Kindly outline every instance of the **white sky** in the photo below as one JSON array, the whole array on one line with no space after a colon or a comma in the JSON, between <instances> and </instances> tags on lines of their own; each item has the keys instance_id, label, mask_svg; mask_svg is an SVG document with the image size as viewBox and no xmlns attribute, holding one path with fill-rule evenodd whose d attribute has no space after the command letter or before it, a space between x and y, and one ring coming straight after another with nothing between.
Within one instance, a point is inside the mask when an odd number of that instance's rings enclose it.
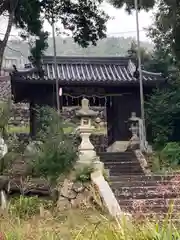
<instances>
[{"instance_id":1,"label":"white sky","mask_svg":"<svg viewBox=\"0 0 180 240\"><path fill-rule=\"evenodd\" d=\"M136 21L135 14L129 15L126 13L124 9L116 9L112 7L112 6L106 3L103 4L103 9L107 12L109 16L113 18L114 19L109 20L108 24L107 25L107 35L114 36L120 36L127 37L131 36L136 37ZM152 24L152 12L146 12L142 11L139 15L140 35L140 40L143 41L150 41L146 36L146 32L142 29L147 28ZM6 22L4 19L0 18L0 37L2 36L5 31L6 27ZM49 23L45 23L45 29L50 32L51 32L51 27L47 24ZM18 35L18 33L17 29L13 29L11 33L13 35Z\"/></svg>"}]
</instances>

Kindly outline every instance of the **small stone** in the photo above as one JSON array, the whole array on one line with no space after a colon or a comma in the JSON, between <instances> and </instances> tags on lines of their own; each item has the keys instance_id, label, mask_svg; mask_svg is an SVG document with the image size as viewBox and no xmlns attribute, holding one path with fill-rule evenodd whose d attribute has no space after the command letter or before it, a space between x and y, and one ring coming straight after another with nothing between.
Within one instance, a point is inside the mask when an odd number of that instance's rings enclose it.
<instances>
[{"instance_id":1,"label":"small stone","mask_svg":"<svg viewBox=\"0 0 180 240\"><path fill-rule=\"evenodd\" d=\"M71 204L69 200L67 198L61 197L58 199L57 206L58 210L63 210L70 209L71 208Z\"/></svg>"},{"instance_id":2,"label":"small stone","mask_svg":"<svg viewBox=\"0 0 180 240\"><path fill-rule=\"evenodd\" d=\"M85 206L87 207L90 206L90 201L91 195L89 191L84 191L83 193L79 193L75 199L71 200L71 206L74 208L79 208Z\"/></svg>"},{"instance_id":3,"label":"small stone","mask_svg":"<svg viewBox=\"0 0 180 240\"><path fill-rule=\"evenodd\" d=\"M72 189L77 193L81 193L85 190L85 186L80 182L77 182L73 184Z\"/></svg>"},{"instance_id":4,"label":"small stone","mask_svg":"<svg viewBox=\"0 0 180 240\"><path fill-rule=\"evenodd\" d=\"M62 187L60 193L61 196L68 199L75 199L77 195L77 194L76 192L72 190L73 182L69 181L71 180L65 179Z\"/></svg>"}]
</instances>

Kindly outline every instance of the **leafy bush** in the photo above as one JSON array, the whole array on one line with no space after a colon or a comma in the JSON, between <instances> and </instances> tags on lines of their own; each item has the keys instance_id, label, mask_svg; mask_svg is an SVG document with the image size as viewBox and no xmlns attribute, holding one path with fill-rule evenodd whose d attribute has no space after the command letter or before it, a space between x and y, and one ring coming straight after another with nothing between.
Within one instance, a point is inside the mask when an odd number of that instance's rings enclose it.
<instances>
[{"instance_id":1,"label":"leafy bush","mask_svg":"<svg viewBox=\"0 0 180 240\"><path fill-rule=\"evenodd\" d=\"M76 181L82 182L83 183L92 181L91 180L91 174L93 171L93 167L91 166L86 166L88 167L80 168L81 169L77 170L76 175Z\"/></svg>"},{"instance_id":2,"label":"leafy bush","mask_svg":"<svg viewBox=\"0 0 180 240\"><path fill-rule=\"evenodd\" d=\"M10 135L8 138L7 142L8 148L8 152L11 152L23 154L25 149L27 145L27 143L25 141L19 140L17 136L14 134L15 135Z\"/></svg>"},{"instance_id":3,"label":"leafy bush","mask_svg":"<svg viewBox=\"0 0 180 240\"><path fill-rule=\"evenodd\" d=\"M81 183L90 182L91 180L91 174L94 170L93 166L89 165L91 166L87 166L83 168L81 168L78 170L76 170L76 181L83 182ZM102 174L103 174L105 180L109 182L109 180L108 175L106 170L104 170Z\"/></svg>"},{"instance_id":4,"label":"leafy bush","mask_svg":"<svg viewBox=\"0 0 180 240\"><path fill-rule=\"evenodd\" d=\"M176 165L180 164L180 143L174 142L169 142L171 143L167 143L163 149L160 154L160 157L164 160L169 164L172 166L178 166Z\"/></svg>"},{"instance_id":5,"label":"leafy bush","mask_svg":"<svg viewBox=\"0 0 180 240\"><path fill-rule=\"evenodd\" d=\"M59 176L59 175L67 172L72 170L74 164L77 158L77 148L75 144L74 145L74 140L72 136L65 134L63 129L65 125L60 117L54 109L47 107L40 110L39 121L41 127L39 131L38 137L42 144L39 143L37 152L35 156L33 156L32 161L34 172L35 175L42 176L51 180L52 181L56 180Z\"/></svg>"},{"instance_id":6,"label":"leafy bush","mask_svg":"<svg viewBox=\"0 0 180 240\"><path fill-rule=\"evenodd\" d=\"M179 73L174 76L169 76L169 80L167 85L162 88L157 88L151 95L146 102L146 107L145 105L146 113L146 124L149 129L148 140L150 140L158 150L163 148L165 144L169 141L179 141L179 137L180 135L179 131L180 127L179 128L180 118L180 95L179 80L180 78Z\"/></svg>"}]
</instances>

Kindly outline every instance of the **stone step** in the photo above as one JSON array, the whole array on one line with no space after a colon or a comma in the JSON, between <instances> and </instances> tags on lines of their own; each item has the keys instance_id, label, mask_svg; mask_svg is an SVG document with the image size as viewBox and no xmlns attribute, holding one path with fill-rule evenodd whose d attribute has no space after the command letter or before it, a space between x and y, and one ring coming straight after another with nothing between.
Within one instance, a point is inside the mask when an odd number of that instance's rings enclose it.
<instances>
[{"instance_id":1,"label":"stone step","mask_svg":"<svg viewBox=\"0 0 180 240\"><path fill-rule=\"evenodd\" d=\"M122 211L125 212L133 213L138 212L142 212L142 213L150 216L151 214L153 217L153 213L156 214L163 214L163 215L167 214L170 209L170 206L153 205L152 206L146 205L142 206L144 205L139 206L134 204L133 206L121 206ZM176 206L174 206L174 208L172 212L173 216L173 217L178 216L180 217L180 205Z\"/></svg>"},{"instance_id":2,"label":"stone step","mask_svg":"<svg viewBox=\"0 0 180 240\"><path fill-rule=\"evenodd\" d=\"M111 182L115 182L120 181L120 182L124 181L122 182L139 181L165 181L163 180L169 181L176 177L177 176L171 175L170 174L165 176L165 175L137 175L127 174L129 175L124 175L116 176L110 175L110 180Z\"/></svg>"},{"instance_id":3,"label":"stone step","mask_svg":"<svg viewBox=\"0 0 180 240\"><path fill-rule=\"evenodd\" d=\"M160 192L161 189L161 193L163 193L167 192L171 193L173 192L178 193L178 191L176 187L175 189L172 185L166 184L168 185L164 185L144 186L146 187L142 186L135 186L123 187L119 185L117 185L113 183L109 185L111 186L111 187L115 192L115 190L119 192L120 193L126 192L133 193L144 193L148 194L149 191L149 193L156 192Z\"/></svg>"},{"instance_id":4,"label":"stone step","mask_svg":"<svg viewBox=\"0 0 180 240\"><path fill-rule=\"evenodd\" d=\"M143 175L144 173L141 167L142 166L138 166L136 165L132 167L130 166L111 166L109 167L105 165L105 168L109 170L110 176L114 175L112 176L127 175Z\"/></svg>"},{"instance_id":5,"label":"stone step","mask_svg":"<svg viewBox=\"0 0 180 240\"><path fill-rule=\"evenodd\" d=\"M135 166L140 166L140 163L139 162L127 161L120 161L116 162L105 162L104 165L108 167L115 167L113 166L120 167L125 166L133 168L134 166L137 167Z\"/></svg>"},{"instance_id":6,"label":"stone step","mask_svg":"<svg viewBox=\"0 0 180 240\"><path fill-rule=\"evenodd\" d=\"M130 158L126 158L118 159L120 158L116 159L104 159L100 158L101 162L103 162L109 164L114 164L124 162L125 162L139 163L140 162L136 159Z\"/></svg>"},{"instance_id":7,"label":"stone step","mask_svg":"<svg viewBox=\"0 0 180 240\"><path fill-rule=\"evenodd\" d=\"M123 206L128 206L133 204L134 203L140 203L144 204L144 203L148 205L166 205L170 206L171 204L176 205L180 205L180 198L161 198L147 199L141 198L143 199L118 199L119 204Z\"/></svg>"},{"instance_id":8,"label":"stone step","mask_svg":"<svg viewBox=\"0 0 180 240\"><path fill-rule=\"evenodd\" d=\"M98 154L103 156L104 155L118 155L129 154L133 154L135 153L131 150L126 150L128 151L120 152L101 152Z\"/></svg>"},{"instance_id":9,"label":"stone step","mask_svg":"<svg viewBox=\"0 0 180 240\"><path fill-rule=\"evenodd\" d=\"M133 192L129 191L125 192L120 191L117 189L113 189L113 191L115 195L118 200L123 199L144 199L148 200L158 198L174 198L178 197L179 194L177 192L173 191L147 191L145 190L141 192Z\"/></svg>"},{"instance_id":10,"label":"stone step","mask_svg":"<svg viewBox=\"0 0 180 240\"><path fill-rule=\"evenodd\" d=\"M180 200L179 198L173 199L166 198L168 199L160 199L154 198L156 199L140 199L136 200L132 199L131 200L123 199L119 200L118 198L118 201L120 205L122 210L126 212L128 211L129 212L142 211L143 213L150 212L164 212L162 213L168 212L172 207L172 211L176 213L179 212L179 216L180 214Z\"/></svg>"},{"instance_id":11,"label":"stone step","mask_svg":"<svg viewBox=\"0 0 180 240\"><path fill-rule=\"evenodd\" d=\"M180 186L180 181L174 181L172 182L168 180L161 180L153 181L155 180L143 181L136 181L138 180L133 181L129 180L131 181L110 181L110 186L112 183L114 187L118 189L118 188L127 187L137 187L135 186L141 187L145 187L156 186L156 187L160 185L175 185L179 184Z\"/></svg>"},{"instance_id":12,"label":"stone step","mask_svg":"<svg viewBox=\"0 0 180 240\"><path fill-rule=\"evenodd\" d=\"M127 154L125 155L130 154L134 154L134 151L132 150L126 150L128 151L120 152L101 152L98 154L102 156L107 155L124 155Z\"/></svg>"},{"instance_id":13,"label":"stone step","mask_svg":"<svg viewBox=\"0 0 180 240\"><path fill-rule=\"evenodd\" d=\"M130 176L134 176L134 175L138 176L142 176L144 174L142 170L134 171L136 170L129 170L125 172L126 171L120 171L116 169L112 170L109 170L109 174L112 176L113 174L114 177L118 177L122 175L127 176L125 175Z\"/></svg>"},{"instance_id":14,"label":"stone step","mask_svg":"<svg viewBox=\"0 0 180 240\"><path fill-rule=\"evenodd\" d=\"M130 159L128 160L134 159L132 160L137 160L136 156L132 155L127 155L117 156L119 155L115 156L109 156L111 155L107 156L100 156L100 160L101 159L104 161L113 161L113 160L117 161L121 161L122 159L126 160Z\"/></svg>"},{"instance_id":15,"label":"stone step","mask_svg":"<svg viewBox=\"0 0 180 240\"><path fill-rule=\"evenodd\" d=\"M106 158L108 159L104 158L100 158L101 161L105 163L107 162L107 163L111 164L121 162L138 162L139 164L139 161L135 158Z\"/></svg>"}]
</instances>

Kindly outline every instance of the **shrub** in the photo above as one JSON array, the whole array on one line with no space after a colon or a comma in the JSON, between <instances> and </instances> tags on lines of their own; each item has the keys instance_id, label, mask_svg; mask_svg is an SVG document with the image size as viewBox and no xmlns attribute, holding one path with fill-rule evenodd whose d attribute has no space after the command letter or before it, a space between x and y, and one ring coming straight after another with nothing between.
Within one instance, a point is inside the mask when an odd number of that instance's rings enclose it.
<instances>
[{"instance_id":1,"label":"shrub","mask_svg":"<svg viewBox=\"0 0 180 240\"><path fill-rule=\"evenodd\" d=\"M178 166L176 165L180 164L180 143L174 142L170 142L169 144L168 142L160 153L160 158L171 166Z\"/></svg>"},{"instance_id":2,"label":"shrub","mask_svg":"<svg viewBox=\"0 0 180 240\"><path fill-rule=\"evenodd\" d=\"M7 132L6 130L10 116L11 110L11 100L8 100L8 102L0 102L0 135L1 133L3 137L6 138L7 136Z\"/></svg>"},{"instance_id":3,"label":"shrub","mask_svg":"<svg viewBox=\"0 0 180 240\"><path fill-rule=\"evenodd\" d=\"M76 181L83 182L81 183L90 182L91 180L91 174L94 170L93 166L89 165L90 166L85 166L84 168L80 168L80 169L76 171ZM104 170L102 174L103 174L104 178L108 183L109 181L108 175L106 170Z\"/></svg>"},{"instance_id":4,"label":"shrub","mask_svg":"<svg viewBox=\"0 0 180 240\"><path fill-rule=\"evenodd\" d=\"M83 183L92 181L91 180L91 174L93 171L93 167L91 166L87 166L83 168L82 168L78 170L77 169L76 176L76 181L82 182Z\"/></svg>"},{"instance_id":5,"label":"shrub","mask_svg":"<svg viewBox=\"0 0 180 240\"><path fill-rule=\"evenodd\" d=\"M22 218L28 218L33 216L39 214L40 210L41 203L42 203L40 199L37 197L27 197L21 196L18 198L12 199L9 206L9 211L10 215L17 216L15 217Z\"/></svg>"},{"instance_id":6,"label":"shrub","mask_svg":"<svg viewBox=\"0 0 180 240\"><path fill-rule=\"evenodd\" d=\"M66 173L72 170L74 164L77 158L77 149L74 143L74 138L70 135L64 134L64 129L63 131L65 125L63 121L54 109L47 107L40 110L40 120L39 120L41 127L39 131L38 137L42 144L39 144L36 155L32 157L32 162L35 175L42 176L54 182L61 174Z\"/></svg>"},{"instance_id":7,"label":"shrub","mask_svg":"<svg viewBox=\"0 0 180 240\"><path fill-rule=\"evenodd\" d=\"M9 214L15 217L23 219L31 218L32 217L40 214L40 207L43 206L45 210L46 209L50 209L53 207L53 203L50 201L41 199L36 196L32 197L26 197L21 195L20 197L12 199L10 202L9 207Z\"/></svg>"}]
</instances>

